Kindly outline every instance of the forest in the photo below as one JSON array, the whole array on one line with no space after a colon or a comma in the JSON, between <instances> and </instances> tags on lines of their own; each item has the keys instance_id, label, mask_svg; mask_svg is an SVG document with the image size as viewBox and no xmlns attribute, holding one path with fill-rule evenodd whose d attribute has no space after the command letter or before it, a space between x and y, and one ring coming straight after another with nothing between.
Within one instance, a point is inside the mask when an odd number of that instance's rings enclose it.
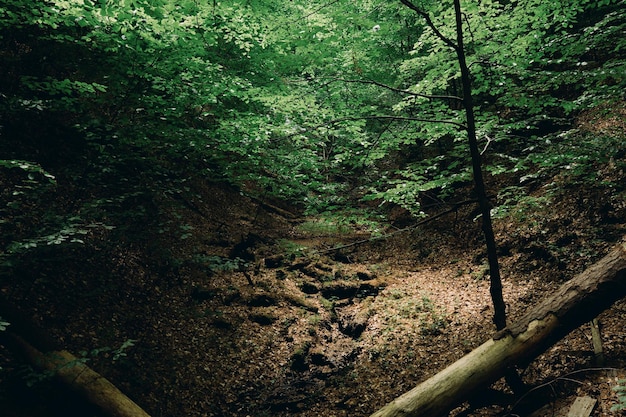
<instances>
[{"instance_id":1,"label":"forest","mask_svg":"<svg viewBox=\"0 0 626 417\"><path fill-rule=\"evenodd\" d=\"M7 417L105 416L110 417L268 417L411 416L416 417L619 416L626 410L626 239L626 2L622 0L361 0L34 0L0 0L0 414Z\"/></svg>"}]
</instances>

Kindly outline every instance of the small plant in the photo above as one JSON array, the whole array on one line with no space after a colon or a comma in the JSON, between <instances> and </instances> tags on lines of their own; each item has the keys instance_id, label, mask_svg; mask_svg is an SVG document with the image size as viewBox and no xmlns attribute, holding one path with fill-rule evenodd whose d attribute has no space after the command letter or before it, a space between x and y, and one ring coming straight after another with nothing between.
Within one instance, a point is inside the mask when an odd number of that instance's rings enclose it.
<instances>
[{"instance_id":1,"label":"small plant","mask_svg":"<svg viewBox=\"0 0 626 417\"><path fill-rule=\"evenodd\" d=\"M334 309L335 304L333 300L330 300L326 298L322 297L320 300L320 302L323 308L331 313Z\"/></svg>"},{"instance_id":2,"label":"small plant","mask_svg":"<svg viewBox=\"0 0 626 417\"><path fill-rule=\"evenodd\" d=\"M432 300L426 295L422 295L422 307L424 311L428 311L431 312L435 310L435 306Z\"/></svg>"},{"instance_id":3,"label":"small plant","mask_svg":"<svg viewBox=\"0 0 626 417\"><path fill-rule=\"evenodd\" d=\"M392 269L388 262L383 262L381 263L369 265L372 272L379 273L383 273L390 272Z\"/></svg>"},{"instance_id":4,"label":"small plant","mask_svg":"<svg viewBox=\"0 0 626 417\"><path fill-rule=\"evenodd\" d=\"M194 228L193 226L185 224L181 225L180 224L179 228L182 233L180 236L180 239L183 240L193 236L192 232L191 232Z\"/></svg>"},{"instance_id":5,"label":"small plant","mask_svg":"<svg viewBox=\"0 0 626 417\"><path fill-rule=\"evenodd\" d=\"M283 326L283 331L287 332L289 329L297 320L295 317L286 317L288 318L284 318L281 322L282 328Z\"/></svg>"},{"instance_id":6,"label":"small plant","mask_svg":"<svg viewBox=\"0 0 626 417\"><path fill-rule=\"evenodd\" d=\"M391 298L396 299L396 300L399 299L403 298L405 295L403 292L397 289L392 289L389 294Z\"/></svg>"},{"instance_id":7,"label":"small plant","mask_svg":"<svg viewBox=\"0 0 626 417\"><path fill-rule=\"evenodd\" d=\"M321 316L317 314L310 316L309 319L309 323L313 326L318 326L321 321Z\"/></svg>"},{"instance_id":8,"label":"small plant","mask_svg":"<svg viewBox=\"0 0 626 417\"><path fill-rule=\"evenodd\" d=\"M622 411L626 410L626 379L619 379L618 384L612 389L616 392L618 399L618 403L611 407L611 411Z\"/></svg>"},{"instance_id":9,"label":"small plant","mask_svg":"<svg viewBox=\"0 0 626 417\"><path fill-rule=\"evenodd\" d=\"M418 303L411 301L409 301L399 309L399 315L404 318L415 318L419 317L419 316L422 311L422 306Z\"/></svg>"},{"instance_id":10,"label":"small plant","mask_svg":"<svg viewBox=\"0 0 626 417\"><path fill-rule=\"evenodd\" d=\"M102 354L110 354L111 359L115 362L122 358L127 356L126 351L129 348L135 345L136 340L130 339L126 339L119 348L115 349L108 347L96 348L89 351L80 351L81 361L87 362L90 358L96 357Z\"/></svg>"},{"instance_id":11,"label":"small plant","mask_svg":"<svg viewBox=\"0 0 626 417\"><path fill-rule=\"evenodd\" d=\"M246 268L248 263L244 260L240 258L234 258L234 259L213 255L197 254L193 256L192 261L195 263L205 265L213 272L228 272L239 271Z\"/></svg>"},{"instance_id":12,"label":"small plant","mask_svg":"<svg viewBox=\"0 0 626 417\"><path fill-rule=\"evenodd\" d=\"M350 230L347 226L331 220L323 219L313 220L306 221L298 226L298 230L308 235L319 236L330 236L346 234L350 232Z\"/></svg>"},{"instance_id":13,"label":"small plant","mask_svg":"<svg viewBox=\"0 0 626 417\"><path fill-rule=\"evenodd\" d=\"M481 281L486 279L489 277L489 273L490 269L488 264L483 264L477 271L473 271L471 275L473 279L477 281Z\"/></svg>"},{"instance_id":14,"label":"small plant","mask_svg":"<svg viewBox=\"0 0 626 417\"><path fill-rule=\"evenodd\" d=\"M57 184L54 176L46 171L38 164L33 162L22 160L6 160L2 159L0 162L0 168L18 168L26 172L30 175L39 174L45 177L49 181L53 184Z\"/></svg>"},{"instance_id":15,"label":"small plant","mask_svg":"<svg viewBox=\"0 0 626 417\"><path fill-rule=\"evenodd\" d=\"M292 355L290 360L291 364L290 366L292 370L297 371L303 371L308 369L308 365L306 362L306 358L308 354L311 347L311 341L307 341L296 349Z\"/></svg>"},{"instance_id":16,"label":"small plant","mask_svg":"<svg viewBox=\"0 0 626 417\"><path fill-rule=\"evenodd\" d=\"M500 191L498 198L503 203L492 209L491 213L493 219L501 219L509 217L519 222L523 222L535 215L539 211L550 205L550 200L549 196L535 196L527 195L525 189L519 186L509 186Z\"/></svg>"},{"instance_id":17,"label":"small plant","mask_svg":"<svg viewBox=\"0 0 626 417\"><path fill-rule=\"evenodd\" d=\"M279 251L284 253L287 258L293 258L303 256L307 248L307 247L286 239L282 239L278 241Z\"/></svg>"},{"instance_id":18,"label":"small plant","mask_svg":"<svg viewBox=\"0 0 626 417\"><path fill-rule=\"evenodd\" d=\"M35 386L37 384L50 379L54 377L54 371L49 370L39 371L35 369L29 365L23 365L19 370L26 386L31 387Z\"/></svg>"},{"instance_id":19,"label":"small plant","mask_svg":"<svg viewBox=\"0 0 626 417\"><path fill-rule=\"evenodd\" d=\"M112 360L115 361L127 356L126 351L129 348L134 346L136 341L136 340L131 339L127 339L127 340L123 342L121 346L117 349L113 350L112 354L113 352Z\"/></svg>"},{"instance_id":20,"label":"small plant","mask_svg":"<svg viewBox=\"0 0 626 417\"><path fill-rule=\"evenodd\" d=\"M422 335L431 335L435 336L441 334L443 330L447 327L448 321L445 315L434 312L431 317L431 320L422 322L421 327L421 331Z\"/></svg>"}]
</instances>

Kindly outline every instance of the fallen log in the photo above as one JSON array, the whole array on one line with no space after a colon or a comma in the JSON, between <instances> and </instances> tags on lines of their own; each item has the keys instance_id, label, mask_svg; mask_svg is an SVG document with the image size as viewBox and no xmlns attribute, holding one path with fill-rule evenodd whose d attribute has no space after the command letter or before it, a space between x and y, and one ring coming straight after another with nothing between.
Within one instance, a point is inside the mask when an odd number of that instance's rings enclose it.
<instances>
[{"instance_id":1,"label":"fallen log","mask_svg":"<svg viewBox=\"0 0 626 417\"><path fill-rule=\"evenodd\" d=\"M19 346L21 352L32 363L41 369L52 373L62 382L98 408L105 414L112 417L151 417L147 413L109 381L101 375L85 365L84 361L64 350L43 353L18 336L11 335L13 344Z\"/></svg>"},{"instance_id":2,"label":"fallen log","mask_svg":"<svg viewBox=\"0 0 626 417\"><path fill-rule=\"evenodd\" d=\"M473 394L497 381L513 366L526 366L535 358L576 328L590 321L615 302L626 296L626 242L622 242L601 260L563 285L551 296L533 308L521 319L495 334L491 339L429 379L394 400L376 412L370 417L438 417L443 415L470 398Z\"/></svg>"},{"instance_id":3,"label":"fallen log","mask_svg":"<svg viewBox=\"0 0 626 417\"><path fill-rule=\"evenodd\" d=\"M0 316L7 319L10 324L8 331L0 332L0 343L15 351L15 353L40 369L51 373L67 387L95 406L106 415L112 417L150 417L147 413L109 381L89 367L81 359L62 349L55 339L42 329L34 324L17 308L0 294Z\"/></svg>"}]
</instances>

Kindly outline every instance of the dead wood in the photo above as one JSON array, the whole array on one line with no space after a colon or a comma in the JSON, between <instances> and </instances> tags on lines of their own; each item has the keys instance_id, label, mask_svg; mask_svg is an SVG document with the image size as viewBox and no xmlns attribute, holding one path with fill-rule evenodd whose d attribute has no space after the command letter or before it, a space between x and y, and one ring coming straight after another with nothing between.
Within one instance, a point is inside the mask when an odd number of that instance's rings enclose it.
<instances>
[{"instance_id":1,"label":"dead wood","mask_svg":"<svg viewBox=\"0 0 626 417\"><path fill-rule=\"evenodd\" d=\"M597 263L563 285L551 296L530 310L524 317L497 333L488 341L440 372L394 400L372 415L372 417L437 417L443 415L472 396L476 392L487 387L502 377L508 369L514 366L525 366L531 361L570 332L581 325L590 321L618 300L626 296L626 242L623 242Z\"/></svg>"},{"instance_id":2,"label":"dead wood","mask_svg":"<svg viewBox=\"0 0 626 417\"><path fill-rule=\"evenodd\" d=\"M108 380L90 368L81 360L65 350L48 352L44 354L23 339L12 334L13 344L20 347L20 352L32 363L39 368L50 372L69 388L76 392L107 415L113 417L151 417L145 411L123 393Z\"/></svg>"},{"instance_id":3,"label":"dead wood","mask_svg":"<svg viewBox=\"0 0 626 417\"><path fill-rule=\"evenodd\" d=\"M84 361L61 348L58 342L43 329L36 325L19 309L0 295L0 315L8 320L11 324L8 331L2 332L0 342L40 370L50 372L67 387L101 410L105 414L112 417L150 417L147 413L104 377L85 365Z\"/></svg>"}]
</instances>

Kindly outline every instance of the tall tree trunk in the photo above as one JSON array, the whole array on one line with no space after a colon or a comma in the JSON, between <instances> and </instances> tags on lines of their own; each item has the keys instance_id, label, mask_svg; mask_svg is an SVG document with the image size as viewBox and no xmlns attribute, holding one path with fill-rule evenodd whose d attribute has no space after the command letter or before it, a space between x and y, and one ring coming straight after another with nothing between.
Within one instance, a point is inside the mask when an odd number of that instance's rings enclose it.
<instances>
[{"instance_id":1,"label":"tall tree trunk","mask_svg":"<svg viewBox=\"0 0 626 417\"><path fill-rule=\"evenodd\" d=\"M440 372L394 400L372 415L372 417L440 417L471 397L475 392L487 387L499 379L512 367L516 365L525 366L571 331L590 321L618 300L626 296L626 242L623 242L601 260L562 286L553 294L528 312L523 318L495 334L491 339Z\"/></svg>"},{"instance_id":2,"label":"tall tree trunk","mask_svg":"<svg viewBox=\"0 0 626 417\"><path fill-rule=\"evenodd\" d=\"M486 191L482 171L481 155L478 147L470 73L466 60L463 33L463 18L460 4L460 0L454 0L456 23L456 42L448 38L436 27L429 14L409 0L400 0L400 2L421 16L438 38L455 51L460 68L463 94L463 104L466 114L466 127L472 162L473 177L478 201L482 216L482 228L486 243L490 274L490 292L494 308L493 321L499 331L506 326L506 306L503 299L501 278L497 254L497 248L491 220L491 206Z\"/></svg>"},{"instance_id":3,"label":"tall tree trunk","mask_svg":"<svg viewBox=\"0 0 626 417\"><path fill-rule=\"evenodd\" d=\"M476 133L476 129L470 72L466 62L463 33L462 14L460 0L454 0L457 40L455 49L460 69L463 93L462 97L466 115L467 133L472 162L473 175L476 193L482 216L482 228L486 243L490 277L490 292L494 308L493 322L498 330L506 328L506 306L503 299L501 278L497 253L497 248L491 220L491 207L485 187L482 170L482 163Z\"/></svg>"}]
</instances>

